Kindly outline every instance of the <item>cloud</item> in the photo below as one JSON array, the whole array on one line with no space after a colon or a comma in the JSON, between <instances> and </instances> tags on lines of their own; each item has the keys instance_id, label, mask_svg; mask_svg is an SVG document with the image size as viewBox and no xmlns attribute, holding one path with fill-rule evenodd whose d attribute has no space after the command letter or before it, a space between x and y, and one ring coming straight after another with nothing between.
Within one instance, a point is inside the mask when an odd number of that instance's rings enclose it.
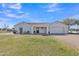
<instances>
[{"instance_id":1,"label":"cloud","mask_svg":"<svg viewBox=\"0 0 79 59\"><path fill-rule=\"evenodd\" d=\"M58 11L63 9L61 8L59 8L57 3L53 3L55 4L49 4L48 7L48 12L53 12Z\"/></svg>"},{"instance_id":2,"label":"cloud","mask_svg":"<svg viewBox=\"0 0 79 59\"><path fill-rule=\"evenodd\" d=\"M57 7L58 4L56 3L52 3L54 4L48 4L49 9L50 8L54 8Z\"/></svg>"},{"instance_id":3,"label":"cloud","mask_svg":"<svg viewBox=\"0 0 79 59\"><path fill-rule=\"evenodd\" d=\"M3 23L7 22L12 19L6 18L1 18L0 16L0 24Z\"/></svg>"},{"instance_id":4,"label":"cloud","mask_svg":"<svg viewBox=\"0 0 79 59\"><path fill-rule=\"evenodd\" d=\"M0 27L3 27L4 24L9 24L8 21L12 19L4 18L0 18Z\"/></svg>"},{"instance_id":5,"label":"cloud","mask_svg":"<svg viewBox=\"0 0 79 59\"><path fill-rule=\"evenodd\" d=\"M53 12L61 10L60 8L52 8L47 10L49 11L47 12Z\"/></svg>"},{"instance_id":6,"label":"cloud","mask_svg":"<svg viewBox=\"0 0 79 59\"><path fill-rule=\"evenodd\" d=\"M10 21L14 19L4 18L0 18L0 28L3 28L5 23L7 26L8 24L9 28L13 28L13 24L8 21Z\"/></svg>"},{"instance_id":7,"label":"cloud","mask_svg":"<svg viewBox=\"0 0 79 59\"><path fill-rule=\"evenodd\" d=\"M3 8L7 7L6 6L3 2L2 7Z\"/></svg>"},{"instance_id":8,"label":"cloud","mask_svg":"<svg viewBox=\"0 0 79 59\"><path fill-rule=\"evenodd\" d=\"M25 12L20 9L22 9L22 5L19 3L3 3L1 4L2 6L2 10L0 11L0 15L1 14L7 17L14 18L23 18L28 17L28 13L25 13Z\"/></svg>"},{"instance_id":9,"label":"cloud","mask_svg":"<svg viewBox=\"0 0 79 59\"><path fill-rule=\"evenodd\" d=\"M23 11L19 10L18 9L18 13L25 13Z\"/></svg>"},{"instance_id":10,"label":"cloud","mask_svg":"<svg viewBox=\"0 0 79 59\"><path fill-rule=\"evenodd\" d=\"M20 3L3 3L2 6L2 8L8 8L13 9L20 10L22 7Z\"/></svg>"},{"instance_id":11,"label":"cloud","mask_svg":"<svg viewBox=\"0 0 79 59\"><path fill-rule=\"evenodd\" d=\"M48 5L44 7L47 11L48 12L55 12L63 9L61 7L60 9L57 3L51 3L53 4L48 4Z\"/></svg>"},{"instance_id":12,"label":"cloud","mask_svg":"<svg viewBox=\"0 0 79 59\"><path fill-rule=\"evenodd\" d=\"M9 13L7 14L6 15L6 16L11 17L18 17L14 14Z\"/></svg>"},{"instance_id":13,"label":"cloud","mask_svg":"<svg viewBox=\"0 0 79 59\"><path fill-rule=\"evenodd\" d=\"M2 13L4 15L12 12L13 11L6 9L8 10L4 10L0 11L0 13Z\"/></svg>"},{"instance_id":14,"label":"cloud","mask_svg":"<svg viewBox=\"0 0 79 59\"><path fill-rule=\"evenodd\" d=\"M24 13L26 14L16 15L18 14L9 13L5 15L8 17L13 18L23 18L28 17L28 14Z\"/></svg>"},{"instance_id":15,"label":"cloud","mask_svg":"<svg viewBox=\"0 0 79 59\"><path fill-rule=\"evenodd\" d=\"M1 13L4 17L17 18L21 18L29 16L28 15L28 13L24 13L23 11L16 11L16 13L15 13L10 10L2 10L4 11L0 11L0 15Z\"/></svg>"},{"instance_id":16,"label":"cloud","mask_svg":"<svg viewBox=\"0 0 79 59\"><path fill-rule=\"evenodd\" d=\"M11 12L16 13L25 13L20 9L22 9L22 5L19 3L2 3L1 5L2 7L0 11L0 13L4 14L13 13Z\"/></svg>"},{"instance_id":17,"label":"cloud","mask_svg":"<svg viewBox=\"0 0 79 59\"><path fill-rule=\"evenodd\" d=\"M71 19L75 18L73 19L79 19L79 14L75 15L70 16L72 17L68 17Z\"/></svg>"},{"instance_id":18,"label":"cloud","mask_svg":"<svg viewBox=\"0 0 79 59\"><path fill-rule=\"evenodd\" d=\"M14 9L20 10L21 8L21 4L17 3L18 4L13 4L9 6L9 8Z\"/></svg>"}]
</instances>

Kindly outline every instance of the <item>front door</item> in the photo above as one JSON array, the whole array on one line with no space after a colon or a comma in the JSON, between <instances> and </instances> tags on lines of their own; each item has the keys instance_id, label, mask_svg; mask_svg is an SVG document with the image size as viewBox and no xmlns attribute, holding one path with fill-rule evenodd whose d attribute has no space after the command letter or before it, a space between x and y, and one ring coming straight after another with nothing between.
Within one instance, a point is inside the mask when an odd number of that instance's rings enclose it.
<instances>
[{"instance_id":1,"label":"front door","mask_svg":"<svg viewBox=\"0 0 79 59\"><path fill-rule=\"evenodd\" d=\"M20 34L24 33L23 32L23 28L19 28Z\"/></svg>"},{"instance_id":2,"label":"front door","mask_svg":"<svg viewBox=\"0 0 79 59\"><path fill-rule=\"evenodd\" d=\"M39 30L36 30L36 33L39 34Z\"/></svg>"}]
</instances>

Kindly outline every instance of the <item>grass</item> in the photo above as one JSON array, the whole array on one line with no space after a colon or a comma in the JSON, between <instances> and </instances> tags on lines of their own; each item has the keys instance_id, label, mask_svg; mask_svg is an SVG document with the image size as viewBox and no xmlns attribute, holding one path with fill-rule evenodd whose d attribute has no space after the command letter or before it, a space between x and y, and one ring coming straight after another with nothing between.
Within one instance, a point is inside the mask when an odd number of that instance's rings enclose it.
<instances>
[{"instance_id":1,"label":"grass","mask_svg":"<svg viewBox=\"0 0 79 59\"><path fill-rule=\"evenodd\" d=\"M7 33L7 31L5 30L0 30L0 33Z\"/></svg>"},{"instance_id":2,"label":"grass","mask_svg":"<svg viewBox=\"0 0 79 59\"><path fill-rule=\"evenodd\" d=\"M75 49L70 46L66 44L64 44L61 42L57 41L57 39L56 39L52 36L48 36L34 35L0 35L0 55L7 55L5 56L9 55L10 57L10 55L15 56L65 56L63 55L68 56L79 55L79 49L78 51L75 47Z\"/></svg>"}]
</instances>

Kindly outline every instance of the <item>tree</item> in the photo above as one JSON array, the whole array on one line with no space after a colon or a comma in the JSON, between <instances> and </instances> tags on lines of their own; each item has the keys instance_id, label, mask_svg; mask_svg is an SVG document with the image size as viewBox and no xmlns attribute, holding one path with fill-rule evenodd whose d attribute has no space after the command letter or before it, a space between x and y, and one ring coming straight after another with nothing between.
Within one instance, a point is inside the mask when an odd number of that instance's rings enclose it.
<instances>
[{"instance_id":1,"label":"tree","mask_svg":"<svg viewBox=\"0 0 79 59\"><path fill-rule=\"evenodd\" d=\"M9 26L5 24L3 26L3 30L6 30L6 32Z\"/></svg>"},{"instance_id":2,"label":"tree","mask_svg":"<svg viewBox=\"0 0 79 59\"><path fill-rule=\"evenodd\" d=\"M64 20L63 23L67 25L70 25L75 24L76 20L77 19L70 19L68 18Z\"/></svg>"},{"instance_id":3,"label":"tree","mask_svg":"<svg viewBox=\"0 0 79 59\"><path fill-rule=\"evenodd\" d=\"M68 29L70 29L70 26L76 23L76 19L72 19L68 18L64 20L63 23L67 25L68 25Z\"/></svg>"},{"instance_id":4,"label":"tree","mask_svg":"<svg viewBox=\"0 0 79 59\"><path fill-rule=\"evenodd\" d=\"M77 20L76 19L75 24L79 25L79 20Z\"/></svg>"}]
</instances>

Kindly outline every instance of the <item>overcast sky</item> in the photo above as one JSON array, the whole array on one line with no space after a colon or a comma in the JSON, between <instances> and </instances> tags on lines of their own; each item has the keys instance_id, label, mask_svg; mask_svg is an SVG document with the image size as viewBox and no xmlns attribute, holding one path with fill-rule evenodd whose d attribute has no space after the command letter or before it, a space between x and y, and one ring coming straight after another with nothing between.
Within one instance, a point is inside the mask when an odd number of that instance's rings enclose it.
<instances>
[{"instance_id":1,"label":"overcast sky","mask_svg":"<svg viewBox=\"0 0 79 59\"><path fill-rule=\"evenodd\" d=\"M11 28L14 24L15 24L19 22L24 22L22 21L31 22L47 22L60 21L66 18L70 18L68 17L75 18L79 18L79 4L75 3L71 4L73 3L67 4L69 3L62 3L64 4L58 3L60 4L56 3L40 3L42 4L38 3L34 4L36 3L22 3L24 4L20 3L22 4L18 3L19 4L15 3L1 3L0 6L0 26L1 28L3 23L4 24L10 25Z\"/></svg>"}]
</instances>

